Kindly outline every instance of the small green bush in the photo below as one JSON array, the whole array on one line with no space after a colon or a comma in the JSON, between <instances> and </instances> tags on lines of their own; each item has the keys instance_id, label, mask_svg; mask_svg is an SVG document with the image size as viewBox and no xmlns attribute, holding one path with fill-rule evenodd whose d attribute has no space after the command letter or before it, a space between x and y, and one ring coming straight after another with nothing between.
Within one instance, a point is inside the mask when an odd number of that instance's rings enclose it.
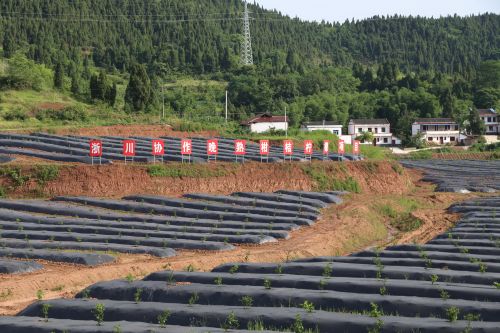
<instances>
[{"instance_id":1,"label":"small green bush","mask_svg":"<svg viewBox=\"0 0 500 333\"><path fill-rule=\"evenodd\" d=\"M20 108L15 108L4 113L3 118L7 121L24 121L28 119L29 118L28 113L24 110Z\"/></svg>"}]
</instances>

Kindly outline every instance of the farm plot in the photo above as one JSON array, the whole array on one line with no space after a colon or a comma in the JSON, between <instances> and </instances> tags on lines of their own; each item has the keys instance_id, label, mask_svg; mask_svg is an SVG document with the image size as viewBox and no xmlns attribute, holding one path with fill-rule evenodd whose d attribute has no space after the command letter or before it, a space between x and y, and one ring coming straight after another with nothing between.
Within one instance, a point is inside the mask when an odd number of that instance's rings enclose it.
<instances>
[{"instance_id":1,"label":"farm plot","mask_svg":"<svg viewBox=\"0 0 500 333\"><path fill-rule=\"evenodd\" d=\"M24 261L20 261L7 259L0 259L0 274L10 274L27 273L35 271L43 268L43 266L35 262Z\"/></svg>"},{"instance_id":2,"label":"farm plot","mask_svg":"<svg viewBox=\"0 0 500 333\"><path fill-rule=\"evenodd\" d=\"M400 161L406 167L420 169L424 171L425 175L423 179L437 184L437 191L444 192L456 192L460 193L477 192L494 192L500 190L500 160L491 161L457 160L416 160L414 161Z\"/></svg>"},{"instance_id":3,"label":"farm plot","mask_svg":"<svg viewBox=\"0 0 500 333\"><path fill-rule=\"evenodd\" d=\"M452 211L466 211L455 227L424 245L402 245L389 247L382 251L363 251L347 257L325 257L301 259L277 264L234 263L221 265L210 272L186 272L164 271L154 273L141 280L118 280L94 284L79 293L75 300L63 299L37 302L19 313L18 317L0 318L0 327L10 328L23 323L31 329L22 332L33 332L42 326L44 316L48 326L61 325L65 328L82 320L86 328L93 322L96 327L102 321L108 326L118 322L124 328L139 325L152 325L159 333L166 324L187 329L203 328L210 332L218 329L237 330L287 330L293 332L404 332L497 332L500 325L500 253L499 239L500 220L497 216L497 209L500 205L500 197L483 199L476 199L451 207Z\"/></svg>"},{"instance_id":4,"label":"farm plot","mask_svg":"<svg viewBox=\"0 0 500 333\"><path fill-rule=\"evenodd\" d=\"M314 224L322 208L342 200L333 193L286 192L287 194L275 193L267 194L266 201L245 197L237 204L227 204L218 202L209 195L202 195L203 199L194 199L139 195L125 197L121 200L101 199L86 197L57 197L49 201L31 200L0 200L0 257L35 259L73 263L93 266L114 261L114 257L106 254L86 253L81 251L109 251L122 253L147 254L159 257L175 256L175 249L224 251L234 249L235 244L262 244L288 238L290 231ZM241 199L236 194L227 198ZM245 193L259 197L264 194Z\"/></svg>"},{"instance_id":5,"label":"farm plot","mask_svg":"<svg viewBox=\"0 0 500 333\"><path fill-rule=\"evenodd\" d=\"M41 158L57 161L68 162L91 163L93 159L89 158L89 143L90 137L76 136L60 136L41 133L34 133L30 135L4 133L0 133L0 154L15 154ZM152 155L152 138L142 137L134 137L128 138L107 136L101 138L103 146L102 163L109 163L113 160L123 160L123 141L130 138L136 142L134 162L152 162L154 159ZM181 139L173 137L161 137L165 144L165 154L160 158L166 162L182 162L181 147ZM235 139L218 138L218 153L217 160L229 162L235 161L234 146ZM206 162L208 157L206 147L207 138L192 138L192 147L191 162L200 163ZM245 160L261 161L259 144L247 142ZM283 147L271 147L267 162L283 162ZM356 160L361 158L351 154L339 155L333 152L327 159L334 160ZM303 149L295 148L290 159L297 161L305 160ZM311 159L323 160L325 156L320 152L313 152Z\"/></svg>"}]
</instances>

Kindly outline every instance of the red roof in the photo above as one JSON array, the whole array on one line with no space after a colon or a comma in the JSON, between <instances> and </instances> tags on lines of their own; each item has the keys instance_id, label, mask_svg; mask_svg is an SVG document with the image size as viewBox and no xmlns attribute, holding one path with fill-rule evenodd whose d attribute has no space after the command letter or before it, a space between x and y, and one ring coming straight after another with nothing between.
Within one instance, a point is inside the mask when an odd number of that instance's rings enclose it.
<instances>
[{"instance_id":1,"label":"red roof","mask_svg":"<svg viewBox=\"0 0 500 333\"><path fill-rule=\"evenodd\" d=\"M274 116L267 114L262 114L242 122L242 125L248 125L258 123L275 123L288 122L288 117L282 116Z\"/></svg>"}]
</instances>

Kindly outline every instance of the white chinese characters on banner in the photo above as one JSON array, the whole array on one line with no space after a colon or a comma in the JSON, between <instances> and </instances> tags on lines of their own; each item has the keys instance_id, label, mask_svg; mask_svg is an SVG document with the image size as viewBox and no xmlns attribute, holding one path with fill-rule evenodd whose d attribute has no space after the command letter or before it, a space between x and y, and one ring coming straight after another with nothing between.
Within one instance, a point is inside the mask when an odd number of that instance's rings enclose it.
<instances>
[{"instance_id":1,"label":"white chinese characters on banner","mask_svg":"<svg viewBox=\"0 0 500 333\"><path fill-rule=\"evenodd\" d=\"M218 153L218 141L216 140L208 140L207 143L207 154L210 155L217 155Z\"/></svg>"},{"instance_id":2,"label":"white chinese characters on banner","mask_svg":"<svg viewBox=\"0 0 500 333\"><path fill-rule=\"evenodd\" d=\"M91 141L90 148L90 156L93 157L98 157L102 155L102 143L99 141Z\"/></svg>"},{"instance_id":3,"label":"white chinese characters on banner","mask_svg":"<svg viewBox=\"0 0 500 333\"><path fill-rule=\"evenodd\" d=\"M323 142L323 153L324 155L328 155L329 153L329 146L330 142L326 140L324 141Z\"/></svg>"},{"instance_id":4,"label":"white chinese characters on banner","mask_svg":"<svg viewBox=\"0 0 500 333\"><path fill-rule=\"evenodd\" d=\"M181 143L181 154L184 155L191 155L192 151L192 141L190 140L182 140Z\"/></svg>"},{"instance_id":5,"label":"white chinese characters on banner","mask_svg":"<svg viewBox=\"0 0 500 333\"><path fill-rule=\"evenodd\" d=\"M135 156L135 141L131 140L124 140L123 143L123 155L126 156Z\"/></svg>"},{"instance_id":6,"label":"white chinese characters on banner","mask_svg":"<svg viewBox=\"0 0 500 333\"><path fill-rule=\"evenodd\" d=\"M165 154L164 153L164 142L161 140L153 140L153 155L157 156Z\"/></svg>"},{"instance_id":7,"label":"white chinese characters on banner","mask_svg":"<svg viewBox=\"0 0 500 333\"><path fill-rule=\"evenodd\" d=\"M285 140L283 143L283 153L286 155L293 155L293 141L289 140Z\"/></svg>"},{"instance_id":8,"label":"white chinese characters on banner","mask_svg":"<svg viewBox=\"0 0 500 333\"><path fill-rule=\"evenodd\" d=\"M235 155L245 155L246 153L246 141L244 140L235 140L234 147L234 151Z\"/></svg>"},{"instance_id":9,"label":"white chinese characters on banner","mask_svg":"<svg viewBox=\"0 0 500 333\"><path fill-rule=\"evenodd\" d=\"M304 154L307 155L312 155L313 153L313 142L311 140L308 140L304 141Z\"/></svg>"},{"instance_id":10,"label":"white chinese characters on banner","mask_svg":"<svg viewBox=\"0 0 500 333\"><path fill-rule=\"evenodd\" d=\"M267 140L260 140L259 144L260 148L260 154L263 155L268 155L270 151L269 141Z\"/></svg>"}]
</instances>

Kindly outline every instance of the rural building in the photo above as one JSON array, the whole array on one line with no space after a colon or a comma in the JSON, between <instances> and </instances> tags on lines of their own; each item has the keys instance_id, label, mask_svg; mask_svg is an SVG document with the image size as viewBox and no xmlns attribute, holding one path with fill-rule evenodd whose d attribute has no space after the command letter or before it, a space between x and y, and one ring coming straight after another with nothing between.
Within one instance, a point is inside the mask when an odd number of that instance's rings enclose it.
<instances>
[{"instance_id":1,"label":"rural building","mask_svg":"<svg viewBox=\"0 0 500 333\"><path fill-rule=\"evenodd\" d=\"M389 121L386 119L351 119L348 126L348 134L354 138L366 132L370 132L374 135L373 145L397 145L402 144L400 140L392 135ZM369 144L367 141L365 144Z\"/></svg>"},{"instance_id":2,"label":"rural building","mask_svg":"<svg viewBox=\"0 0 500 333\"><path fill-rule=\"evenodd\" d=\"M314 131L321 130L328 131L335 135L340 136L342 135L342 128L343 128L342 124L341 124L334 122L323 121L319 122L307 122L303 124L302 123L301 130L306 131Z\"/></svg>"},{"instance_id":3,"label":"rural building","mask_svg":"<svg viewBox=\"0 0 500 333\"><path fill-rule=\"evenodd\" d=\"M288 129L288 117L282 116L275 116L265 113L256 116L248 120L241 123L241 125L249 128L250 132L255 133L262 133L267 132L271 130L280 131L278 130L284 131Z\"/></svg>"},{"instance_id":4,"label":"rural building","mask_svg":"<svg viewBox=\"0 0 500 333\"><path fill-rule=\"evenodd\" d=\"M449 144L455 144L459 142L460 134L459 130L459 126L453 119L449 118L418 118L412 125L412 136L422 133L425 140L429 143L433 143L438 145Z\"/></svg>"},{"instance_id":5,"label":"rural building","mask_svg":"<svg viewBox=\"0 0 500 333\"><path fill-rule=\"evenodd\" d=\"M478 109L479 115L482 121L484 122L486 131L485 130L485 134L491 134L489 135L499 134L500 132L500 117L494 109Z\"/></svg>"}]
</instances>

